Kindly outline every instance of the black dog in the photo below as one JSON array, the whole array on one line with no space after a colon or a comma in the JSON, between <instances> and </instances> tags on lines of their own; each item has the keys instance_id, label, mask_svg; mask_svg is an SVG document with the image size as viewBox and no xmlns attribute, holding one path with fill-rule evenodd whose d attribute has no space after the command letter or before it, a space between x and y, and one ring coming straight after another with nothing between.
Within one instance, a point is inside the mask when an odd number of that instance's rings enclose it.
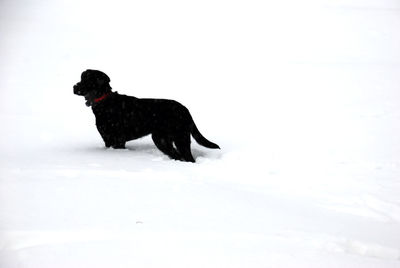
<instances>
[{"instance_id":1,"label":"black dog","mask_svg":"<svg viewBox=\"0 0 400 268\"><path fill-rule=\"evenodd\" d=\"M152 133L152 138L158 149L173 159L186 161L195 162L190 150L191 134L199 144L208 148L220 148L217 144L211 142L201 135L194 122L187 108L174 100L158 99L141 99L131 96L121 95L116 92L112 92L109 84L110 80L106 74L100 71L94 70L85 70L81 76L81 81L74 86L74 94L86 97L86 106L91 106L96 118L96 126L105 143L105 147L120 148L124 148L127 141L139 138Z\"/></svg>"}]
</instances>

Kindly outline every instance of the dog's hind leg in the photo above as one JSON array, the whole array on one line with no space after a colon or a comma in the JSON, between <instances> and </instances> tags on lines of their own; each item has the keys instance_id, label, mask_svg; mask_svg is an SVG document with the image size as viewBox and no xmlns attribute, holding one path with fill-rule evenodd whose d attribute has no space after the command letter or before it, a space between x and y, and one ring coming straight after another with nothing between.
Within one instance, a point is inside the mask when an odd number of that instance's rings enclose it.
<instances>
[{"instance_id":1,"label":"dog's hind leg","mask_svg":"<svg viewBox=\"0 0 400 268\"><path fill-rule=\"evenodd\" d=\"M156 134L152 133L152 138L157 148L162 152L167 155L171 158L176 160L180 160L182 158L181 157L174 147L171 139L165 137L164 135Z\"/></svg>"},{"instance_id":2,"label":"dog's hind leg","mask_svg":"<svg viewBox=\"0 0 400 268\"><path fill-rule=\"evenodd\" d=\"M195 163L195 160L192 155L190 145L191 141L190 138L190 133L186 133L186 135L184 134L174 140L175 145L178 151L181 155L184 161L191 162Z\"/></svg>"}]
</instances>

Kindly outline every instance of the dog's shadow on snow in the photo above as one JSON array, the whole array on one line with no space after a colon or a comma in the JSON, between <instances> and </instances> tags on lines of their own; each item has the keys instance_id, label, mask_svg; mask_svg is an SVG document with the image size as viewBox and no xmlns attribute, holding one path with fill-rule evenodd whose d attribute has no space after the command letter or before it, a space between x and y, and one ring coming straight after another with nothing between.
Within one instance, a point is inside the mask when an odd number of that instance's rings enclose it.
<instances>
[{"instance_id":1,"label":"dog's shadow on snow","mask_svg":"<svg viewBox=\"0 0 400 268\"><path fill-rule=\"evenodd\" d=\"M145 141L131 141L127 143L125 149L117 149L107 148L103 146L87 147L83 150L90 151L95 153L99 152L110 153L121 153L125 154L127 153L132 154L136 156L141 156L145 157L150 155L151 157L156 158L162 157L166 160L169 160L169 157L161 152L151 141ZM192 143L191 149L193 157L196 159L199 158L205 158L209 157L211 158L215 158L200 148L196 148L198 145Z\"/></svg>"},{"instance_id":2,"label":"dog's shadow on snow","mask_svg":"<svg viewBox=\"0 0 400 268\"><path fill-rule=\"evenodd\" d=\"M153 143L137 142L131 142L126 144L126 148L125 150L139 154L145 155L145 154L149 155L150 154L154 156L163 156L167 159L169 159L169 157L161 152ZM205 157L206 153L196 148L193 148L194 146L191 147L192 154L195 159L199 157Z\"/></svg>"}]
</instances>

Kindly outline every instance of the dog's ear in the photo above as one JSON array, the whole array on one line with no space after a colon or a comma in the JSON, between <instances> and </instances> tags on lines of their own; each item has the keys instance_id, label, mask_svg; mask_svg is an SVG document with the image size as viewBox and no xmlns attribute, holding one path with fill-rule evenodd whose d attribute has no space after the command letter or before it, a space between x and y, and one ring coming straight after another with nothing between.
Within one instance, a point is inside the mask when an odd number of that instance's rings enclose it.
<instances>
[{"instance_id":1,"label":"dog's ear","mask_svg":"<svg viewBox=\"0 0 400 268\"><path fill-rule=\"evenodd\" d=\"M107 84L107 86L110 82L110 78L104 73L100 72L100 75L96 77L96 81L99 86L104 86L104 84Z\"/></svg>"}]
</instances>

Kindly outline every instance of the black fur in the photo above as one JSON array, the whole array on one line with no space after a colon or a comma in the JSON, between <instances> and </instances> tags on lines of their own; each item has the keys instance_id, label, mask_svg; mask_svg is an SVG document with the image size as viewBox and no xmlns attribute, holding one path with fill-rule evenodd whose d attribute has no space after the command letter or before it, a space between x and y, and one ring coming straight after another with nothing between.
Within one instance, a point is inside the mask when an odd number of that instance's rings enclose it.
<instances>
[{"instance_id":1,"label":"black fur","mask_svg":"<svg viewBox=\"0 0 400 268\"><path fill-rule=\"evenodd\" d=\"M181 104L173 100L159 99L140 99L135 97L123 95L111 91L110 80L108 76L102 72L94 70L85 70L81 76L81 81L74 86L74 94L86 97L86 106L91 106L96 118L96 126L105 143L105 147L120 148L124 148L127 141L139 138L152 133L152 138L158 149L173 159L192 162L195 162L190 150L191 134L199 144L208 148L220 148L217 144L211 142L201 135L194 122L187 108Z\"/></svg>"}]
</instances>

